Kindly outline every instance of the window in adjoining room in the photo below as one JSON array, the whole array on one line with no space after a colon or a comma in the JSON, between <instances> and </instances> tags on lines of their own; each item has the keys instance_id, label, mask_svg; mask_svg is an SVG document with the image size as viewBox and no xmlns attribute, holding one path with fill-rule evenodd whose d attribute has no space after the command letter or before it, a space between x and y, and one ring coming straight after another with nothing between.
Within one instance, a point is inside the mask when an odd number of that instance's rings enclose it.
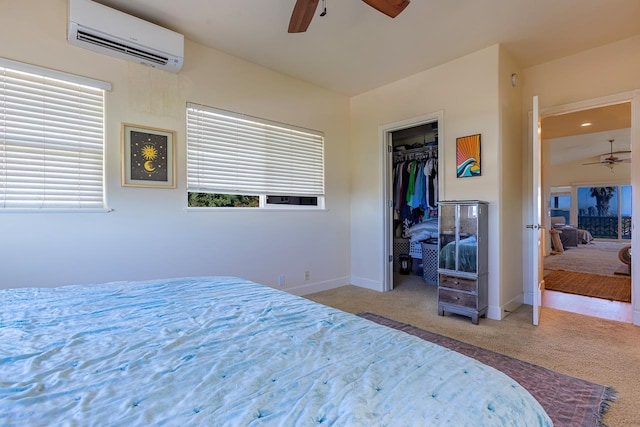
<instances>
[{"instance_id":1,"label":"window in adjoining room","mask_svg":"<svg viewBox=\"0 0 640 427\"><path fill-rule=\"evenodd\" d=\"M561 216L565 218L565 224L570 224L571 198L571 187L551 187L551 194L549 207L550 209L550 217L556 217Z\"/></svg>"},{"instance_id":2,"label":"window in adjoining room","mask_svg":"<svg viewBox=\"0 0 640 427\"><path fill-rule=\"evenodd\" d=\"M324 207L324 138L322 133L245 115L189 103L187 107L187 186L189 207L320 208Z\"/></svg>"},{"instance_id":3,"label":"window in adjoining room","mask_svg":"<svg viewBox=\"0 0 640 427\"><path fill-rule=\"evenodd\" d=\"M23 209L36 211L61 210L88 210L105 208L104 186L104 92L111 89L110 84L96 80L0 58L0 210Z\"/></svg>"},{"instance_id":4,"label":"window in adjoining room","mask_svg":"<svg viewBox=\"0 0 640 427\"><path fill-rule=\"evenodd\" d=\"M578 207L578 227L589 230L594 237L599 238L630 240L632 219L631 204L631 185L614 185L610 186L577 187Z\"/></svg>"}]
</instances>

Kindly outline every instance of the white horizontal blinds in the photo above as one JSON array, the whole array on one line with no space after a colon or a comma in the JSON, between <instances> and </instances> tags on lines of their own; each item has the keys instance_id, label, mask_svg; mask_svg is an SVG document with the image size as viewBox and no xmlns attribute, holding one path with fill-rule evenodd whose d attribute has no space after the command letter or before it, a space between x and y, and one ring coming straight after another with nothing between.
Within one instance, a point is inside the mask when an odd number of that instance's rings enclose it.
<instances>
[{"instance_id":1,"label":"white horizontal blinds","mask_svg":"<svg viewBox=\"0 0 640 427\"><path fill-rule=\"evenodd\" d=\"M188 103L187 112L187 120L188 192L258 195L320 196L324 195L324 139L321 133L245 116L238 114Z\"/></svg>"},{"instance_id":2,"label":"white horizontal blinds","mask_svg":"<svg viewBox=\"0 0 640 427\"><path fill-rule=\"evenodd\" d=\"M2 66L5 62L0 62L0 208L104 208L103 180L104 110L104 89L85 85L86 81L74 82L72 76L66 81L59 77L63 74L55 71L55 78Z\"/></svg>"}]
</instances>

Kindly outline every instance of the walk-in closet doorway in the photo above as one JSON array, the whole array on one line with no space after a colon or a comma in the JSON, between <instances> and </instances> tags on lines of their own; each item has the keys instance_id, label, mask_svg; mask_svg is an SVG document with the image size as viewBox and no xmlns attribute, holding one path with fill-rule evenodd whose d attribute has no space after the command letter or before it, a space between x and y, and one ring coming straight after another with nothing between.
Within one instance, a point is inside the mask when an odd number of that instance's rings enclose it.
<instances>
[{"instance_id":1,"label":"walk-in closet doorway","mask_svg":"<svg viewBox=\"0 0 640 427\"><path fill-rule=\"evenodd\" d=\"M385 249L382 264L385 291L391 291L405 278L413 280L419 275L425 282L425 286L435 285L437 281L437 267L435 257L424 265L421 251L424 245L416 240L412 243L407 232L410 228L412 233L420 233L419 237L427 237L425 233L432 233L431 247L436 252L428 254L437 257L437 200L444 200L442 176L444 176L443 119L443 112L439 111L419 117L386 125L380 127L380 137L383 153L383 228ZM401 268L406 273L408 255L410 259L410 273L400 275ZM416 183L416 175L423 180Z\"/></svg>"}]
</instances>

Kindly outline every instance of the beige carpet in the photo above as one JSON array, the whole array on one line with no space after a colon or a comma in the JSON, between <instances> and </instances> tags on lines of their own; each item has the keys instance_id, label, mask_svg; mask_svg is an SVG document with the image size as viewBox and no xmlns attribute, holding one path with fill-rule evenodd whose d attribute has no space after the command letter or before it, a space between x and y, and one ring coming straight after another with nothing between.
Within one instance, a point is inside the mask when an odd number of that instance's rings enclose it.
<instances>
[{"instance_id":1,"label":"beige carpet","mask_svg":"<svg viewBox=\"0 0 640 427\"><path fill-rule=\"evenodd\" d=\"M592 297L624 302L631 302L631 281L630 277L611 276L561 270L555 270L544 276L545 286L545 290L550 290Z\"/></svg>"},{"instance_id":2,"label":"beige carpet","mask_svg":"<svg viewBox=\"0 0 640 427\"><path fill-rule=\"evenodd\" d=\"M347 286L310 295L306 298L352 313L371 312L531 363L562 373L593 382L614 387L618 392L619 400L612 404L603 421L611 426L637 426L640 419L640 327L622 323L545 308L541 308L541 324L537 328L531 325L532 312L530 306L521 306L501 321L497 321L481 318L479 325L472 325L468 318L455 315L437 316L436 287L426 285L419 277L405 276L401 285L391 292L381 293L353 286Z\"/></svg>"},{"instance_id":3,"label":"beige carpet","mask_svg":"<svg viewBox=\"0 0 640 427\"><path fill-rule=\"evenodd\" d=\"M626 242L619 243L617 242L595 241L589 244L581 244L577 247L571 247L560 254L544 256L544 270L564 270L606 275L614 275L616 271L619 267L624 265L618 258L618 250L630 243Z\"/></svg>"}]
</instances>

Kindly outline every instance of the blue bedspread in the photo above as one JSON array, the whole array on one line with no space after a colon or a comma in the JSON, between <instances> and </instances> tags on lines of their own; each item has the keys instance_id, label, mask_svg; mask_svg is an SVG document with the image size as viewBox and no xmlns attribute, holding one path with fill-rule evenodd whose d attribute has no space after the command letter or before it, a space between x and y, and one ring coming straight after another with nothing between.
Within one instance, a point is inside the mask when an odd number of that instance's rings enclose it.
<instances>
[{"instance_id":1,"label":"blue bedspread","mask_svg":"<svg viewBox=\"0 0 640 427\"><path fill-rule=\"evenodd\" d=\"M314 425L359 426L549 426L553 424L533 396L507 376L472 359L407 334L265 286L231 277L211 277L142 282L123 282L101 285L0 291L0 425L118 425L309 426Z\"/></svg>"}]
</instances>

